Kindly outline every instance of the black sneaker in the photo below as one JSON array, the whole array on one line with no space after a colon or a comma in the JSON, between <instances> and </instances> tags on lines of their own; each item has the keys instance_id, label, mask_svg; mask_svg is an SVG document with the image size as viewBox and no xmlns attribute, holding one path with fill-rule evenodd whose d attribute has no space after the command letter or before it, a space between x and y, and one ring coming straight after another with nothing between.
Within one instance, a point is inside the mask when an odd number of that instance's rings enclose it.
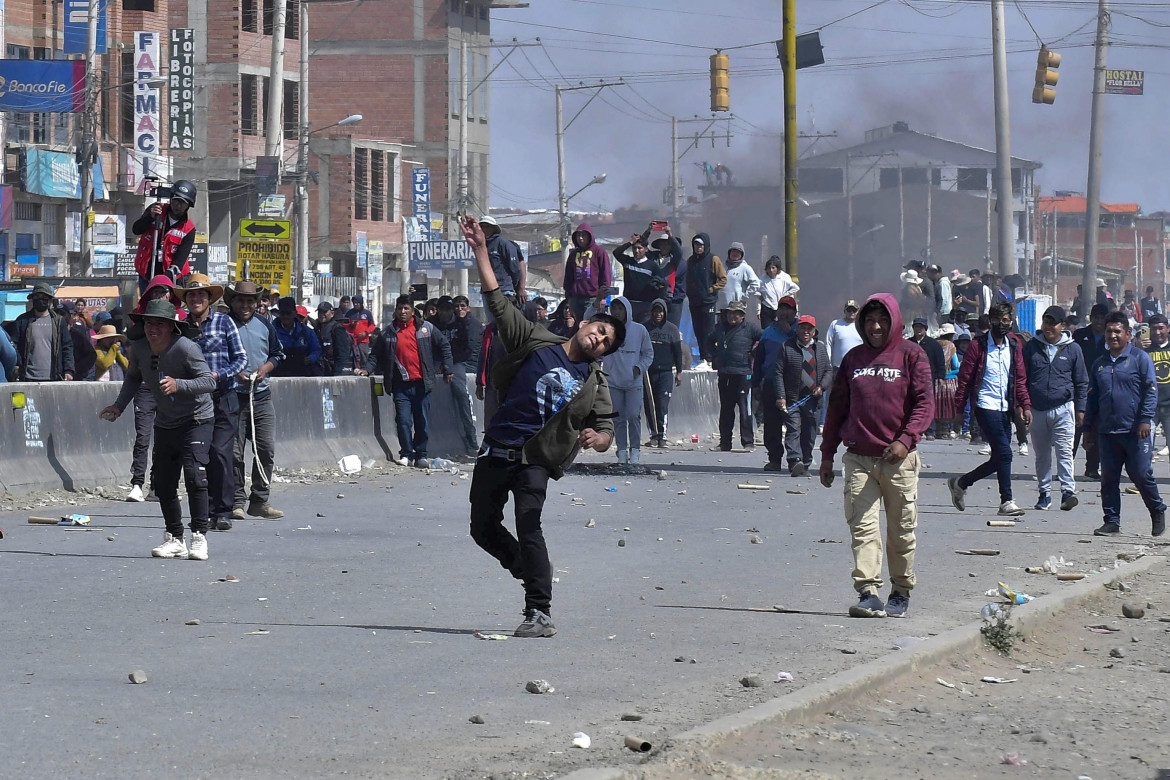
<instances>
[{"instance_id":1,"label":"black sneaker","mask_svg":"<svg viewBox=\"0 0 1170 780\"><path fill-rule=\"evenodd\" d=\"M955 508L961 511L965 511L965 489L960 486L958 477L952 477L947 479L947 485L952 502Z\"/></svg>"},{"instance_id":2,"label":"black sneaker","mask_svg":"<svg viewBox=\"0 0 1170 780\"><path fill-rule=\"evenodd\" d=\"M857 618L881 618L886 616L885 606L879 596L871 591L866 591L861 594L858 602L849 608L849 616Z\"/></svg>"},{"instance_id":3,"label":"black sneaker","mask_svg":"<svg viewBox=\"0 0 1170 780\"><path fill-rule=\"evenodd\" d=\"M1079 501L1075 494L1071 493L1063 493L1060 508L1063 511L1069 511L1076 507L1079 503Z\"/></svg>"},{"instance_id":4,"label":"black sneaker","mask_svg":"<svg viewBox=\"0 0 1170 780\"><path fill-rule=\"evenodd\" d=\"M784 468L783 464L778 462L773 461L769 461L764 465L763 470L767 472L782 472Z\"/></svg>"},{"instance_id":5,"label":"black sneaker","mask_svg":"<svg viewBox=\"0 0 1170 780\"><path fill-rule=\"evenodd\" d=\"M1157 512L1151 516L1152 524L1151 532L1153 537L1161 537L1165 532L1165 511L1161 512Z\"/></svg>"},{"instance_id":6,"label":"black sneaker","mask_svg":"<svg viewBox=\"0 0 1170 780\"><path fill-rule=\"evenodd\" d=\"M524 620L513 633L515 637L529 638L546 637L552 637L557 633L549 615L537 609L529 608L524 611Z\"/></svg>"},{"instance_id":7,"label":"black sneaker","mask_svg":"<svg viewBox=\"0 0 1170 780\"><path fill-rule=\"evenodd\" d=\"M1119 524L1112 522L1106 521L1098 528L1093 531L1093 534L1097 536L1116 536L1120 534L1121 530Z\"/></svg>"},{"instance_id":8,"label":"black sneaker","mask_svg":"<svg viewBox=\"0 0 1170 780\"><path fill-rule=\"evenodd\" d=\"M807 468L802 462L796 462L790 468L790 475L793 477L801 477L807 473Z\"/></svg>"},{"instance_id":9,"label":"black sneaker","mask_svg":"<svg viewBox=\"0 0 1170 780\"><path fill-rule=\"evenodd\" d=\"M222 531L227 531L232 529L233 525L231 519L226 517L221 517L217 518L212 518L209 525L211 530Z\"/></svg>"},{"instance_id":10,"label":"black sneaker","mask_svg":"<svg viewBox=\"0 0 1170 780\"><path fill-rule=\"evenodd\" d=\"M891 594L886 604L885 612L888 617L897 618L905 617L909 607L910 597L908 593L904 593L894 590Z\"/></svg>"},{"instance_id":11,"label":"black sneaker","mask_svg":"<svg viewBox=\"0 0 1170 780\"><path fill-rule=\"evenodd\" d=\"M1087 469L1084 475L1086 479L1093 480L1100 480L1100 475L1099 470L1091 470Z\"/></svg>"}]
</instances>

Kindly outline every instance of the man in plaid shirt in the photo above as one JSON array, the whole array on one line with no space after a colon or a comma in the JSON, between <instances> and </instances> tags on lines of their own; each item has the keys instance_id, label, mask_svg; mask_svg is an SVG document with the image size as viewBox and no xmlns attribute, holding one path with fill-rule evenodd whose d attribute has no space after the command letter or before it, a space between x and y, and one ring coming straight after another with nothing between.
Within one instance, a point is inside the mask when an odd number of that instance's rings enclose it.
<instances>
[{"instance_id":1,"label":"man in plaid shirt","mask_svg":"<svg viewBox=\"0 0 1170 780\"><path fill-rule=\"evenodd\" d=\"M231 515L235 491L234 468L234 448L239 426L239 400L236 391L237 375L247 367L247 356L237 328L230 316L212 310L211 306L223 296L224 287L212 284L206 275L196 273L189 276L186 287L176 289L175 293L185 304L190 314L190 321L201 328L202 333L196 340L216 381L216 389L212 395L215 417L207 469L210 514L209 529L225 531L232 528Z\"/></svg>"}]
</instances>

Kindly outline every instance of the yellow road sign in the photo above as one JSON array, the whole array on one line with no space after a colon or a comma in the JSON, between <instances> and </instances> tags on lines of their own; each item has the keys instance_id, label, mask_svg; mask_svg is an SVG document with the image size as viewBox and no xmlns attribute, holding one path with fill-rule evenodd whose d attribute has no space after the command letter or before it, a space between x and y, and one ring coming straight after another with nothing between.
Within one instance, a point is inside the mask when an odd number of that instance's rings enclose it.
<instances>
[{"instance_id":1,"label":"yellow road sign","mask_svg":"<svg viewBox=\"0 0 1170 780\"><path fill-rule=\"evenodd\" d=\"M262 238L267 239L291 239L290 221L286 220L266 219L241 219L239 232L242 239Z\"/></svg>"},{"instance_id":2,"label":"yellow road sign","mask_svg":"<svg viewBox=\"0 0 1170 780\"><path fill-rule=\"evenodd\" d=\"M292 246L290 240L251 240L240 238L236 244L236 279L250 279L265 289L270 289L275 286L283 296L289 295L291 288L292 260Z\"/></svg>"}]
</instances>

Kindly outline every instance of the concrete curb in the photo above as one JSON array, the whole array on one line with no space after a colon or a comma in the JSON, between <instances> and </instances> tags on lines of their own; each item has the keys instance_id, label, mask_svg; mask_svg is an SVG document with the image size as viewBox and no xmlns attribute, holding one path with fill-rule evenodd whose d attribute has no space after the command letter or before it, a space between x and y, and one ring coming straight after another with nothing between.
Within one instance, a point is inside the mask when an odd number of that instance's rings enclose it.
<instances>
[{"instance_id":1,"label":"concrete curb","mask_svg":"<svg viewBox=\"0 0 1170 780\"><path fill-rule=\"evenodd\" d=\"M844 701L954 654L968 652L982 645L981 622L958 627L917 644L911 649L896 652L838 674L789 694L775 698L744 711L726 716L673 737L670 742L674 746L716 741L765 722L785 723L813 717L831 709ZM1168 559L1162 556L1145 556L1137 561L1086 579L1056 593L1040 597L1013 610L1012 624L1022 633L1032 633L1061 612L1090 598L1106 585L1166 564ZM637 768L583 768L566 775L562 780L618 780Z\"/></svg>"}]
</instances>

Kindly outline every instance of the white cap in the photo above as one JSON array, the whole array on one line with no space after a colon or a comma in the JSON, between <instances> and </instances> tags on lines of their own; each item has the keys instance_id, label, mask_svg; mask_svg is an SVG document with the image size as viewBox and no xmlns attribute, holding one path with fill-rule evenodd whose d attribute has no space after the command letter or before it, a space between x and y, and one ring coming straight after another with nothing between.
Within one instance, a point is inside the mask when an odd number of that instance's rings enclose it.
<instances>
[{"instance_id":1,"label":"white cap","mask_svg":"<svg viewBox=\"0 0 1170 780\"><path fill-rule=\"evenodd\" d=\"M481 225L485 224L498 227L499 226L497 220L493 217L489 215L485 215L480 217L478 221Z\"/></svg>"}]
</instances>

